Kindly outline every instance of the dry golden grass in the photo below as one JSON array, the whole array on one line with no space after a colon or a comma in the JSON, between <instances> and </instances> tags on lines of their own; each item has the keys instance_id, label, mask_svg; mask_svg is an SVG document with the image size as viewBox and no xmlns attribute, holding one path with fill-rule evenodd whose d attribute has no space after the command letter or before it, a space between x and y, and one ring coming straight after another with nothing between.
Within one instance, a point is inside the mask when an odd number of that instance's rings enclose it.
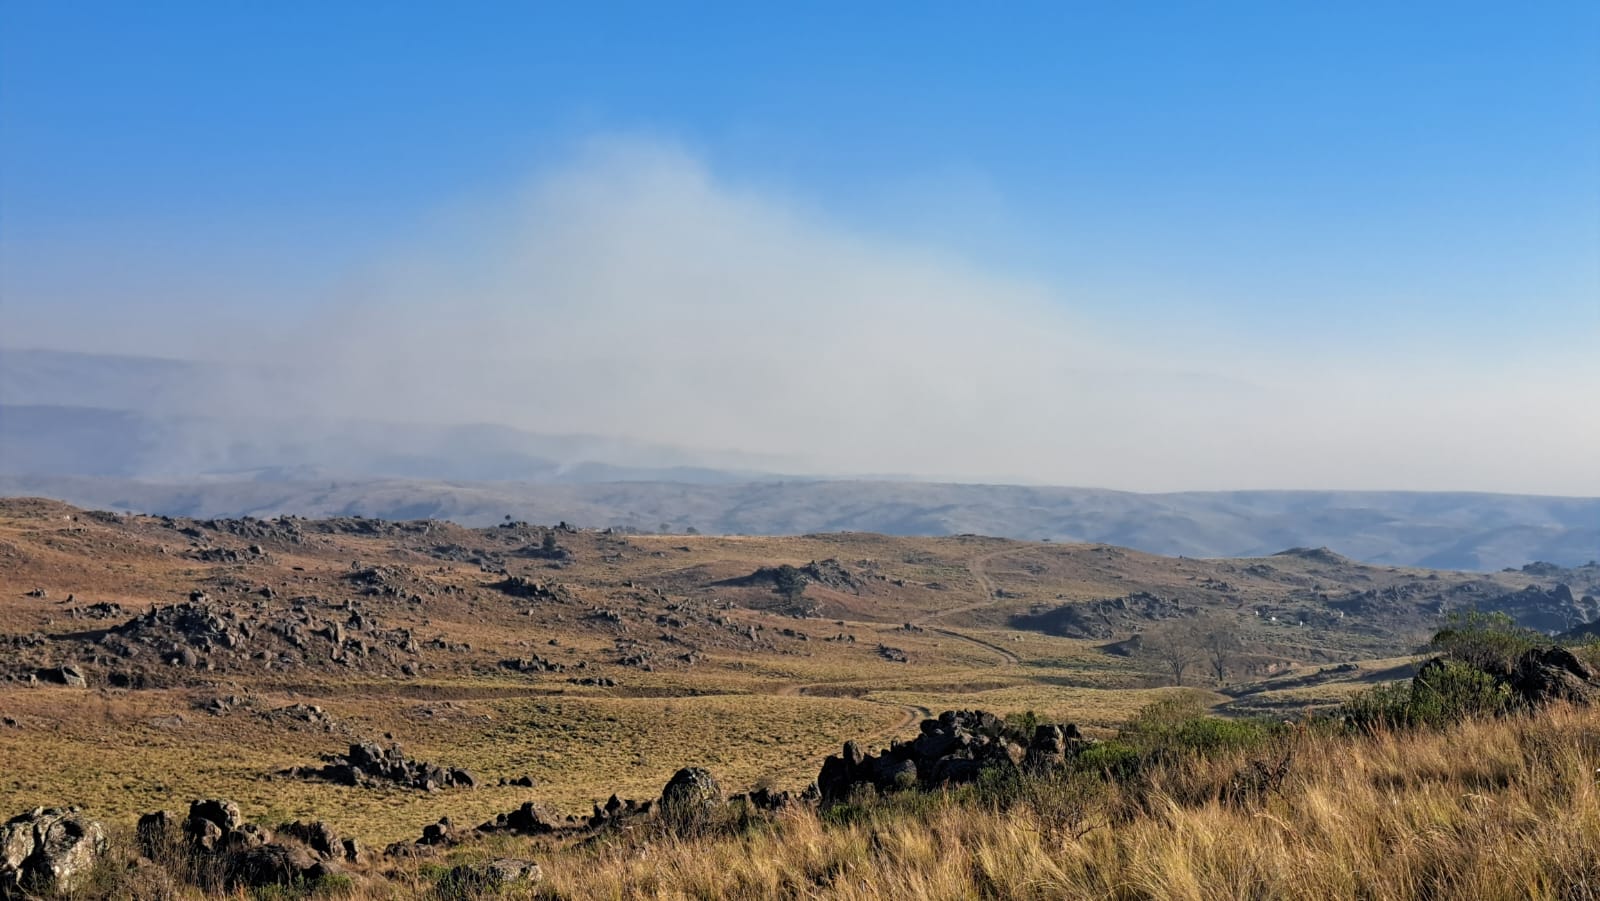
<instances>
[{"instance_id":1,"label":"dry golden grass","mask_svg":"<svg viewBox=\"0 0 1600 901\"><path fill-rule=\"evenodd\" d=\"M1037 714L1107 732L1155 696L1141 663L1105 654L1100 643L1004 629L1010 614L1078 599L1117 597L1138 590L1185 597L1212 578L1230 582L1229 603L1261 603L1288 590L1235 561L1173 560L1100 546L849 535L759 538L561 534L574 559L561 567L514 553L522 539L439 524L427 533L380 537L308 530L303 542L265 541L267 553L240 564L201 564L184 534L154 518L103 519L50 502L0 501L0 633L62 635L116 624L67 618L68 606L113 600L131 611L183 601L197 588L224 604L252 604L270 586L280 615L301 595L359 600L388 627L471 646L470 651L423 647L416 678L358 669L175 671L182 690L105 691L91 663L91 691L0 685L0 711L23 725L0 729L0 817L38 805L77 804L122 829L144 810L181 809L194 797L229 797L258 821L321 818L371 846L410 837L443 814L471 824L532 799L560 813L578 813L613 793L649 799L680 765L708 765L732 792L761 782L797 789L844 739L879 745L914 732L916 714L962 707ZM1373 842L1393 837L1413 853L1413 895L1434 854L1534 855L1516 830L1554 812L1534 780L1479 794L1508 804L1498 832L1453 839L1467 816L1500 809L1435 787L1417 772L1452 785L1444 740L1418 735L1321 751L1305 761L1290 794L1247 816L1226 808L1178 805L1064 843L1044 813L1022 809L999 815L944 801L913 814L884 811L869 822L829 826L804 813L738 838L689 842L657 835L647 847L624 841L582 851L538 848L553 892L569 896L1190 897L1408 896L1374 875ZM263 778L389 733L415 758L472 769L488 787L436 794ZM762 567L834 558L863 577L858 589L812 587L824 617L800 620L763 610L776 599L769 587L728 585ZM562 583L571 601L530 604L493 590L497 575L433 551L447 544L494 550L514 574ZM245 710L214 718L196 704L235 693L266 709L298 702L324 705L349 731L287 729ZM345 577L354 561L400 567L423 601L361 596ZM1268 685L1255 702L1328 703L1362 683L1364 671L1308 686ZM1369 836L1334 840L1332 822L1385 824L1384 797L1399 784L1414 835L1396 821ZM1269 636L1290 660L1330 659L1320 633L1283 626ZM1507 767L1516 724L1470 725L1460 734ZM497 661L536 653L570 668L565 673L510 674ZM403 871L369 889L405 898L426 887L426 874ZM1273 558L1270 565L1296 579L1339 582L1311 561ZM668 634L657 618L684 605L711 612ZM634 641L658 652L650 671L620 663ZM1351 568L1349 579L1379 587L1394 576L1376 568ZM491 787L495 779L528 774L541 782L535 790ZM626 622L614 626L590 620L592 607L620 609ZM203 541L242 549L250 540L208 531ZM568 684L578 676L614 677L614 688ZM879 643L905 651L907 664L881 658ZM1358 651L1373 639L1332 636ZM701 654L692 667L675 659L686 648ZM1484 881L1458 885L1513 896ZM1560 716L1590 729L1585 713Z\"/></svg>"},{"instance_id":2,"label":"dry golden grass","mask_svg":"<svg viewBox=\"0 0 1600 901\"><path fill-rule=\"evenodd\" d=\"M492 895L501 898L587 899L820 898L878 901L894 899L1268 899L1592 899L1600 895L1600 794L1594 767L1600 752L1600 711L1561 707L1530 717L1465 722L1447 732L1301 736L1289 777L1277 792L1246 803L1223 803L1215 791L1250 756L1243 753L1175 761L1136 784L1104 784L1096 780L1036 785L1011 798L971 791L906 796L823 814L804 808L745 823L730 819L705 835L673 835L647 822L598 842L500 837L461 846L436 859L366 866L357 881L337 884L330 895L366 901L434 896L436 880L454 863L507 854L538 859L546 876L538 887ZM199 897L146 869L114 872L77 897Z\"/></svg>"},{"instance_id":3,"label":"dry golden grass","mask_svg":"<svg viewBox=\"0 0 1600 901\"><path fill-rule=\"evenodd\" d=\"M158 809L184 810L193 798L222 797L237 801L248 814L268 823L297 818L325 820L372 845L416 837L422 825L447 815L475 824L535 797L552 812L581 814L613 793L649 800L682 765L708 765L735 791L764 780L797 790L815 776L817 763L846 736L887 738L911 733L907 715L896 706L841 699L753 695L653 699L557 696L461 701L342 698L322 705L352 730L348 733L287 729L244 710L217 717L190 709L183 692L149 692L103 695L65 689L40 689L23 696L31 703L7 707L28 721L51 721L52 731L0 729L0 809L14 812L40 805L81 805L113 824L131 825L140 813ZM343 752L353 736L375 737L391 733L411 757L470 770L484 783L479 789L429 793L401 788L350 787L266 775L294 766L317 766L320 754ZM493 785L500 778L527 774L538 780L538 790ZM267 708L290 699L264 699ZM182 708L181 722L168 711Z\"/></svg>"},{"instance_id":4,"label":"dry golden grass","mask_svg":"<svg viewBox=\"0 0 1600 901\"><path fill-rule=\"evenodd\" d=\"M920 809L891 806L847 824L828 824L810 811L788 815L770 828L718 839L661 839L555 853L546 858L548 896L576 898L737 898L820 897L855 899L1075 898L1184 899L1286 898L1439 899L1593 898L1600 894L1600 798L1594 767L1600 755L1600 713L1558 708L1533 719L1471 722L1443 735L1433 733L1308 739L1283 790L1258 807L1186 801L1184 785L1219 779L1242 761L1233 757L1191 765L1150 789L1136 814L1117 809L1128 800L1112 793L1089 808L1082 823L1065 823L1049 805L994 810L946 796Z\"/></svg>"},{"instance_id":5,"label":"dry golden grass","mask_svg":"<svg viewBox=\"0 0 1600 901\"><path fill-rule=\"evenodd\" d=\"M953 709L981 709L1001 715L1032 711L1044 721L1074 723L1091 731L1108 731L1126 722L1144 706L1178 692L1193 693L1193 689L1160 688L1140 689L1103 689L1029 683L1021 685L966 692L909 689L876 691L867 698L939 711ZM1215 704L1227 699L1206 693L1206 703Z\"/></svg>"}]
</instances>

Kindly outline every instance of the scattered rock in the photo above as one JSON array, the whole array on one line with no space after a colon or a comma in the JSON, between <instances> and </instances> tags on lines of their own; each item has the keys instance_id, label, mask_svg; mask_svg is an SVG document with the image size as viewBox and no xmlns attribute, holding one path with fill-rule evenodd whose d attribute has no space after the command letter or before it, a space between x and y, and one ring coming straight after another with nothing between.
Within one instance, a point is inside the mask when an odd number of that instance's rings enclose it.
<instances>
[{"instance_id":1,"label":"scattered rock","mask_svg":"<svg viewBox=\"0 0 1600 901\"><path fill-rule=\"evenodd\" d=\"M441 881L441 891L453 896L497 891L506 887L536 883L542 878L542 872L538 864L528 860L512 858L498 858L483 862L458 865L450 870Z\"/></svg>"},{"instance_id":2,"label":"scattered rock","mask_svg":"<svg viewBox=\"0 0 1600 901\"><path fill-rule=\"evenodd\" d=\"M23 897L35 892L72 891L102 859L108 851L107 833L100 823L83 815L78 807L65 808L39 808L13 818L0 827L0 898Z\"/></svg>"},{"instance_id":3,"label":"scattered rock","mask_svg":"<svg viewBox=\"0 0 1600 901\"><path fill-rule=\"evenodd\" d=\"M478 784L475 776L465 769L443 767L430 763L407 759L398 744L385 748L370 742L351 743L346 755L324 755L324 765L320 769L290 768L279 775L303 778L318 778L344 785L357 786L373 781L383 781L428 791L446 788L473 788Z\"/></svg>"},{"instance_id":4,"label":"scattered rock","mask_svg":"<svg viewBox=\"0 0 1600 901\"><path fill-rule=\"evenodd\" d=\"M664 815L674 818L689 818L701 816L713 810L723 802L723 795L720 786L709 771L700 767L685 767L676 772L663 789L659 808Z\"/></svg>"},{"instance_id":5,"label":"scattered rock","mask_svg":"<svg viewBox=\"0 0 1600 901\"><path fill-rule=\"evenodd\" d=\"M526 658L507 659L499 662L500 667L522 673L562 672L565 668L562 664L547 660L537 655Z\"/></svg>"},{"instance_id":6,"label":"scattered rock","mask_svg":"<svg viewBox=\"0 0 1600 901\"><path fill-rule=\"evenodd\" d=\"M1041 725L1029 737L990 713L979 711L947 711L935 719L922 720L919 738L909 742L896 742L877 756L865 754L855 742L846 742L841 754L826 758L815 782L823 800L845 800L860 786L886 792L919 788L932 789L944 784L974 781L985 769L1030 767L1041 768L1058 765L1087 745L1075 726Z\"/></svg>"},{"instance_id":7,"label":"scattered rock","mask_svg":"<svg viewBox=\"0 0 1600 901\"><path fill-rule=\"evenodd\" d=\"M87 687L87 681L82 671L76 665L65 665L56 667L41 669L36 672L36 677L40 682L79 688Z\"/></svg>"}]
</instances>

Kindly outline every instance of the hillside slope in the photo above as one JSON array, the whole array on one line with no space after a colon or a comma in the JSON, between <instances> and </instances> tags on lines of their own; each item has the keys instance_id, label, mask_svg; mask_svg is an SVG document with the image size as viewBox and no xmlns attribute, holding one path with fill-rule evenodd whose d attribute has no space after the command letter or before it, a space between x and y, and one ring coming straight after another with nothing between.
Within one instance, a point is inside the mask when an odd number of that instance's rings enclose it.
<instances>
[{"instance_id":1,"label":"hillside slope","mask_svg":"<svg viewBox=\"0 0 1600 901\"><path fill-rule=\"evenodd\" d=\"M712 484L665 481L485 482L408 479L325 479L269 470L247 478L220 476L165 481L56 475L0 475L0 496L47 496L88 507L197 517L292 514L447 519L467 525L485 525L505 518L653 531L662 527L716 534L792 535L826 531L861 531L910 536L985 534L1019 539L1102 542L1167 555L1214 557L1265 555L1290 547L1329 547L1350 558L1378 564L1486 571L1543 561L1574 567L1600 558L1600 499L1500 495L1385 492L1211 492L1148 494L1089 489L878 481L771 481ZM70 460L70 446L56 455Z\"/></svg>"}]
</instances>

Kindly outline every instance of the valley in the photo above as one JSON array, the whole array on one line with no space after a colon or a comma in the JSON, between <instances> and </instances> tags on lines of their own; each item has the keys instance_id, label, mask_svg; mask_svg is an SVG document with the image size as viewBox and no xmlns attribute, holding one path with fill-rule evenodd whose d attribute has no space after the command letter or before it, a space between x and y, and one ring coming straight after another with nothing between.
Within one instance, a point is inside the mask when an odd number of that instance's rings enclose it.
<instances>
[{"instance_id":1,"label":"valley","mask_svg":"<svg viewBox=\"0 0 1600 901\"><path fill-rule=\"evenodd\" d=\"M1410 674L1419 648L1450 610L1502 610L1547 633L1595 620L1600 568L1539 566L1488 575L1360 564L1325 550L1297 549L1257 559L1172 559L1115 547L971 537L912 538L853 533L768 537L639 534L507 521L476 530L441 521L385 521L357 517L202 520L93 512L39 499L0 500L0 809L77 804L126 827L143 811L225 796L269 819L323 818L372 847L398 841L445 814L472 823L532 799L562 815L583 815L610 796L651 798L680 766L707 766L728 788L800 791L816 776L816 762L848 738L879 746L916 735L915 722L945 710L977 709L1077 724L1087 736L1109 735L1145 705L1176 692L1198 692L1220 714L1294 716L1336 703L1353 691ZM469 772L475 788L348 784L287 775L362 742L400 746L409 758ZM1222 680L1195 656L1179 688L1158 646L1198 622L1221 623L1239 637L1220 665Z\"/></svg>"}]
</instances>

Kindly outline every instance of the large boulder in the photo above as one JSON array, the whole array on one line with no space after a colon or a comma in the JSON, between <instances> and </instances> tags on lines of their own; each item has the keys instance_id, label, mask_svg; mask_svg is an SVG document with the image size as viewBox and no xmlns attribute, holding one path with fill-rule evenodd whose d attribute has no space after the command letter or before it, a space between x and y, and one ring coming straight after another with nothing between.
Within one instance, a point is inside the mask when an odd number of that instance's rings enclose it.
<instances>
[{"instance_id":1,"label":"large boulder","mask_svg":"<svg viewBox=\"0 0 1600 901\"><path fill-rule=\"evenodd\" d=\"M1567 648L1558 646L1529 649L1520 657L1512 668L1508 681L1513 691L1526 702L1536 705L1557 701L1590 704L1600 699L1600 677Z\"/></svg>"},{"instance_id":2,"label":"large boulder","mask_svg":"<svg viewBox=\"0 0 1600 901\"><path fill-rule=\"evenodd\" d=\"M723 795L720 786L709 771L700 767L686 767L676 772L664 788L660 802L660 810L669 817L693 816L701 815L710 811L723 802Z\"/></svg>"},{"instance_id":3,"label":"large boulder","mask_svg":"<svg viewBox=\"0 0 1600 901\"><path fill-rule=\"evenodd\" d=\"M87 686L87 681L81 669L71 664L38 670L36 676L40 682L82 688Z\"/></svg>"},{"instance_id":4,"label":"large boulder","mask_svg":"<svg viewBox=\"0 0 1600 901\"><path fill-rule=\"evenodd\" d=\"M461 864L451 869L443 879L441 887L453 895L474 895L496 892L502 888L536 883L543 877L539 864L528 860L513 858L497 858L479 863Z\"/></svg>"},{"instance_id":5,"label":"large boulder","mask_svg":"<svg viewBox=\"0 0 1600 901\"><path fill-rule=\"evenodd\" d=\"M323 860L330 860L344 856L344 847L339 835L327 822L321 820L308 823L297 821L281 826L278 831L303 843Z\"/></svg>"},{"instance_id":6,"label":"large boulder","mask_svg":"<svg viewBox=\"0 0 1600 901\"><path fill-rule=\"evenodd\" d=\"M848 796L851 786L859 780L858 775L861 765L861 755L854 742L846 742L843 755L831 755L824 760L816 781L821 797L827 800L842 800Z\"/></svg>"},{"instance_id":7,"label":"large boulder","mask_svg":"<svg viewBox=\"0 0 1600 901\"><path fill-rule=\"evenodd\" d=\"M873 782L880 790L889 791L915 788L918 783L918 769L915 760L908 758L897 759L889 756L884 756L877 759L873 767Z\"/></svg>"},{"instance_id":8,"label":"large boulder","mask_svg":"<svg viewBox=\"0 0 1600 901\"><path fill-rule=\"evenodd\" d=\"M105 828L98 822L82 815L78 807L45 809L40 808L13 818L0 827L0 898L21 897L25 891L72 891L102 859L109 848Z\"/></svg>"},{"instance_id":9,"label":"large boulder","mask_svg":"<svg viewBox=\"0 0 1600 901\"><path fill-rule=\"evenodd\" d=\"M225 833L238 829L244 821L241 811L235 802L218 799L204 799L191 802L187 823L192 826L202 822L213 823L221 832Z\"/></svg>"},{"instance_id":10,"label":"large boulder","mask_svg":"<svg viewBox=\"0 0 1600 901\"><path fill-rule=\"evenodd\" d=\"M310 851L298 845L271 843L242 850L233 855L230 864L230 882L236 885L259 887L274 885L290 886L314 880L327 871Z\"/></svg>"},{"instance_id":11,"label":"large boulder","mask_svg":"<svg viewBox=\"0 0 1600 901\"><path fill-rule=\"evenodd\" d=\"M137 823L136 833L141 853L150 860L161 861L173 857L178 849L182 832L182 827L176 815L170 811L160 810L141 816Z\"/></svg>"}]
</instances>

